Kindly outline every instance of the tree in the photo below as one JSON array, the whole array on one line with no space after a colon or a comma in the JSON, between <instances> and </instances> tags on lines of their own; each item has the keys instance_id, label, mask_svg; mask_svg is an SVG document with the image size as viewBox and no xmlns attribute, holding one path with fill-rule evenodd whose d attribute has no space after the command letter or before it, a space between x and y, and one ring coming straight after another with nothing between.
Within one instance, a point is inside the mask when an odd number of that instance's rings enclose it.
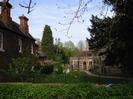
<instances>
[{"instance_id":1,"label":"tree","mask_svg":"<svg viewBox=\"0 0 133 99\"><path fill-rule=\"evenodd\" d=\"M28 14L32 12L34 7L36 4L37 3L33 3L33 0L29 0L29 2L27 3L21 4L23 3L19 3L20 6L26 9L27 9L27 14Z\"/></svg>"},{"instance_id":2,"label":"tree","mask_svg":"<svg viewBox=\"0 0 133 99\"><path fill-rule=\"evenodd\" d=\"M28 14L33 11L33 9L36 4L37 3L33 3L33 0L29 0L28 3L22 2L24 3L19 3L20 6L26 9L27 9L27 14ZM9 3L10 0L3 0L4 3Z\"/></svg>"},{"instance_id":3,"label":"tree","mask_svg":"<svg viewBox=\"0 0 133 99\"><path fill-rule=\"evenodd\" d=\"M71 57L77 54L78 53L78 49L77 49L72 41L68 41L64 43L65 52L68 57Z\"/></svg>"},{"instance_id":4,"label":"tree","mask_svg":"<svg viewBox=\"0 0 133 99\"><path fill-rule=\"evenodd\" d=\"M77 47L81 52L85 47L85 42L81 40L80 40L77 45Z\"/></svg>"},{"instance_id":5,"label":"tree","mask_svg":"<svg viewBox=\"0 0 133 99\"><path fill-rule=\"evenodd\" d=\"M108 45L109 43L109 38L110 34L109 33L110 29L110 25L112 21L112 19L108 17L103 17L105 18L101 19L96 16L91 15L93 16L92 17L90 21L91 21L91 26L92 27L88 28L88 30L90 33L91 38L89 40L90 47L95 48L99 48L97 49L102 48Z\"/></svg>"},{"instance_id":6,"label":"tree","mask_svg":"<svg viewBox=\"0 0 133 99\"><path fill-rule=\"evenodd\" d=\"M111 65L117 65L121 66L124 71L126 70L131 73L133 73L133 62L132 64L133 56L133 43L132 45L133 39L131 38L133 38L132 34L133 30L133 10L132 12L133 6L133 0L104 0L105 3L113 6L113 9L116 14L112 22L111 26L110 35L111 33L110 39L111 37L110 46L108 46L108 51L106 60L106 64Z\"/></svg>"},{"instance_id":7,"label":"tree","mask_svg":"<svg viewBox=\"0 0 133 99\"><path fill-rule=\"evenodd\" d=\"M56 55L60 54L61 51L63 47L63 44L60 40L60 38L57 39L56 37L54 46L55 48L55 53Z\"/></svg>"},{"instance_id":8,"label":"tree","mask_svg":"<svg viewBox=\"0 0 133 99\"><path fill-rule=\"evenodd\" d=\"M88 11L88 4L93 0L78 0L78 4L77 7L73 7L76 8L74 10L72 9L69 11L71 12L70 17L72 14L72 17L67 19L70 20L69 21L65 23L63 22L59 22L59 24L64 26L65 28L62 30L65 31L67 35L65 35L69 38L73 37L68 35L68 34L74 22L77 21L77 22L82 23L84 22L83 15L86 14L84 13ZM68 13L63 17L66 18L67 18L68 14ZM57 7L60 8L62 7Z\"/></svg>"},{"instance_id":9,"label":"tree","mask_svg":"<svg viewBox=\"0 0 133 99\"><path fill-rule=\"evenodd\" d=\"M44 54L45 54L48 59L54 59L54 48L53 41L52 32L50 26L46 25L45 26L43 33L42 41L41 46L42 44L42 50Z\"/></svg>"},{"instance_id":10,"label":"tree","mask_svg":"<svg viewBox=\"0 0 133 99\"><path fill-rule=\"evenodd\" d=\"M113 6L113 10L115 11L116 15L121 14L123 14L131 16L133 15L132 8L133 10L133 6L131 5L133 5L133 1L131 0L104 0L104 3L109 5Z\"/></svg>"},{"instance_id":11,"label":"tree","mask_svg":"<svg viewBox=\"0 0 133 99\"><path fill-rule=\"evenodd\" d=\"M65 52L64 51L63 44L60 40L60 38L57 39L56 37L54 47L56 58L55 60L59 62L61 62L65 64L65 60L62 58L65 57L65 53L64 55Z\"/></svg>"}]
</instances>

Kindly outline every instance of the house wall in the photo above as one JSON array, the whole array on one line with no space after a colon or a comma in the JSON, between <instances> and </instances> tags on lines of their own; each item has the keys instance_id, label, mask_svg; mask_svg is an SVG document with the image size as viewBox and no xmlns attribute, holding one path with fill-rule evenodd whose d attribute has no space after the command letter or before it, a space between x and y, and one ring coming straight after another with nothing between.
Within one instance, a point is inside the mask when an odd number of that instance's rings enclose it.
<instances>
[{"instance_id":1,"label":"house wall","mask_svg":"<svg viewBox=\"0 0 133 99\"><path fill-rule=\"evenodd\" d=\"M78 57L80 58L76 57L71 57L70 60L70 69L73 70L87 70L87 71L91 69L93 64L93 60L92 57ZM91 65L90 63L91 61Z\"/></svg>"},{"instance_id":2,"label":"house wall","mask_svg":"<svg viewBox=\"0 0 133 99\"><path fill-rule=\"evenodd\" d=\"M1 6L0 21L0 32L3 33L3 48L0 52L0 69L4 69L8 68L8 66L12 59L13 58L17 57L20 54L22 54L18 51L20 50L19 45L19 39L23 40L22 41L22 52L25 52L23 51L28 50L28 52L31 52L31 44L33 43L35 47L35 44L33 38L28 34L25 33L29 33L28 20L28 18L27 17L23 15L19 17L20 19L20 24L15 23L17 22L12 21L11 12L12 5L8 2L2 2L1 0L0 4L1 2ZM15 31L19 33L12 32ZM26 34L23 34L24 33Z\"/></svg>"},{"instance_id":3,"label":"house wall","mask_svg":"<svg viewBox=\"0 0 133 99\"><path fill-rule=\"evenodd\" d=\"M16 57L18 53L19 47L17 43L18 41L17 42L18 35L15 34L11 32L4 29L0 29L0 32L4 33L3 34L3 47L4 51L0 51L0 68L3 68L1 69L5 68L4 69L7 68L9 63L11 62L11 57Z\"/></svg>"},{"instance_id":4,"label":"house wall","mask_svg":"<svg viewBox=\"0 0 133 99\"><path fill-rule=\"evenodd\" d=\"M22 39L22 53L26 51L27 53L27 50L30 54L31 52L31 44L33 43L34 45L34 41L31 40L23 37L19 37Z\"/></svg>"},{"instance_id":5,"label":"house wall","mask_svg":"<svg viewBox=\"0 0 133 99\"><path fill-rule=\"evenodd\" d=\"M94 57L93 55L94 59L93 57L94 60L94 63L92 69L93 73L98 74L106 75L117 76L122 75L122 73L121 69L116 66L108 66L104 64L104 61L106 57L103 53L103 55L100 55L98 54L105 51L102 49L95 53Z\"/></svg>"},{"instance_id":6,"label":"house wall","mask_svg":"<svg viewBox=\"0 0 133 99\"><path fill-rule=\"evenodd\" d=\"M28 39L24 37L12 32L5 29L1 29L0 27L0 32L4 33L3 34L3 47L4 51L0 51L0 69L7 69L9 65L9 63L11 63L12 58L13 58L17 57L20 53L19 52L19 44L18 39L21 38L22 40L22 51L27 50L30 52L31 52L31 43L35 44L33 43L35 42L30 39Z\"/></svg>"}]
</instances>

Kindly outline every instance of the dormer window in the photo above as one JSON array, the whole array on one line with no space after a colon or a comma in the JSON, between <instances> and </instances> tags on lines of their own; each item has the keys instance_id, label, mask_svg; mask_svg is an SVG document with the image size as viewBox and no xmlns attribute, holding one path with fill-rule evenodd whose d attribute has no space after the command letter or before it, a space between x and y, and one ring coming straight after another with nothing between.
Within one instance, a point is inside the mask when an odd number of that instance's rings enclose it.
<instances>
[{"instance_id":1,"label":"dormer window","mask_svg":"<svg viewBox=\"0 0 133 99\"><path fill-rule=\"evenodd\" d=\"M22 53L22 41L23 40L19 39L19 53Z\"/></svg>"},{"instance_id":2,"label":"dormer window","mask_svg":"<svg viewBox=\"0 0 133 99\"><path fill-rule=\"evenodd\" d=\"M3 33L0 32L0 51L4 51L3 46Z\"/></svg>"}]
</instances>

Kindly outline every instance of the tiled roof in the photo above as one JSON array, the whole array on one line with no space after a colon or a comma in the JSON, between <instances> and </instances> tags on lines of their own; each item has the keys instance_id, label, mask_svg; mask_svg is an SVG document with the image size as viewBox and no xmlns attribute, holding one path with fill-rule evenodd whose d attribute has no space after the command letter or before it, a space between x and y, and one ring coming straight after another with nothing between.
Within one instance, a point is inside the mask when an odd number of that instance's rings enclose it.
<instances>
[{"instance_id":1,"label":"tiled roof","mask_svg":"<svg viewBox=\"0 0 133 99\"><path fill-rule=\"evenodd\" d=\"M12 31L12 32L25 37L30 39L35 40L30 34L31 33L24 33L20 28L19 24L15 23L17 22L11 21L11 25L10 26L8 25L9 26L5 25L1 20L0 22L0 27L6 29L10 31Z\"/></svg>"},{"instance_id":2,"label":"tiled roof","mask_svg":"<svg viewBox=\"0 0 133 99\"><path fill-rule=\"evenodd\" d=\"M81 51L78 56L79 57L86 57L91 55L92 54L88 51Z\"/></svg>"}]
</instances>

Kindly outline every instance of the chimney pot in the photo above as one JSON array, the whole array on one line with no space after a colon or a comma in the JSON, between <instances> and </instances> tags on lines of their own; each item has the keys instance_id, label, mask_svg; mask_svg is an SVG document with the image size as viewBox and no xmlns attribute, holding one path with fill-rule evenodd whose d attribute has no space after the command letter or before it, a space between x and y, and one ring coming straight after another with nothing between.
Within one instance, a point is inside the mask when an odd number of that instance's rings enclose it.
<instances>
[{"instance_id":1,"label":"chimney pot","mask_svg":"<svg viewBox=\"0 0 133 99\"><path fill-rule=\"evenodd\" d=\"M23 15L19 17L20 21L20 26L21 30L25 33L29 33L28 21L29 19L25 16Z\"/></svg>"},{"instance_id":2,"label":"chimney pot","mask_svg":"<svg viewBox=\"0 0 133 99\"><path fill-rule=\"evenodd\" d=\"M13 6L9 3L7 2L0 2L1 9L1 13L0 18L2 22L9 26L10 24L11 26L11 23L12 19L10 15L11 11L10 11L12 7Z\"/></svg>"}]
</instances>

